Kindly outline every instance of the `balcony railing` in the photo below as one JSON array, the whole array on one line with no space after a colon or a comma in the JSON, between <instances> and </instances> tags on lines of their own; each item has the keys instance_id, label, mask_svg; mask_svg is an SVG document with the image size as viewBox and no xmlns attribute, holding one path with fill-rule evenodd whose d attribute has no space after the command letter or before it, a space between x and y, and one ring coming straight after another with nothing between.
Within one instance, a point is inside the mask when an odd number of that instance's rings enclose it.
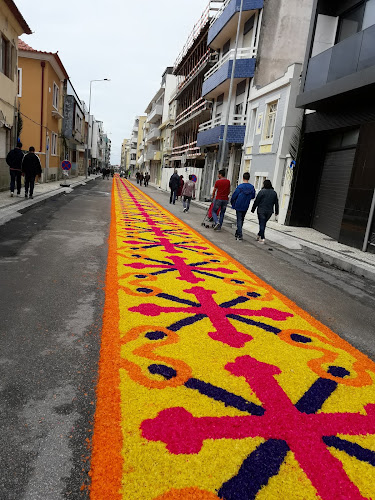
<instances>
[{"instance_id":1,"label":"balcony railing","mask_svg":"<svg viewBox=\"0 0 375 500\"><path fill-rule=\"evenodd\" d=\"M235 49L232 49L209 70L205 75L204 79L205 81L209 78L225 64L229 61L234 59ZM255 47L249 48L241 48L237 50L236 60L243 59L250 59L256 57L257 51Z\"/></svg>"},{"instance_id":2,"label":"balcony railing","mask_svg":"<svg viewBox=\"0 0 375 500\"><path fill-rule=\"evenodd\" d=\"M159 120L162 116L163 110L163 106L160 104L155 104L152 109L148 116L147 121L147 122L152 123L153 123Z\"/></svg>"},{"instance_id":3,"label":"balcony railing","mask_svg":"<svg viewBox=\"0 0 375 500\"><path fill-rule=\"evenodd\" d=\"M229 4L232 1L230 0L224 0L223 4L212 19L211 19L210 23L211 27L215 22L222 14L225 9Z\"/></svg>"},{"instance_id":4,"label":"balcony railing","mask_svg":"<svg viewBox=\"0 0 375 500\"><path fill-rule=\"evenodd\" d=\"M190 106L177 116L175 122L175 127L179 125L181 123L188 119L193 115L202 111L208 110L212 108L212 103L202 97L196 101Z\"/></svg>"},{"instance_id":5,"label":"balcony railing","mask_svg":"<svg viewBox=\"0 0 375 500\"><path fill-rule=\"evenodd\" d=\"M159 139L161 134L159 128L157 127L153 127L148 133L146 137L147 139L147 141L151 141L152 142L157 139Z\"/></svg>"},{"instance_id":6,"label":"balcony railing","mask_svg":"<svg viewBox=\"0 0 375 500\"><path fill-rule=\"evenodd\" d=\"M200 125L199 130L199 132L201 132L209 130L214 128L218 126L224 125L222 115L204 123ZM229 125L232 126L242 126L246 125L246 116L244 115L234 114L236 115L232 115L232 117L229 121Z\"/></svg>"},{"instance_id":7,"label":"balcony railing","mask_svg":"<svg viewBox=\"0 0 375 500\"><path fill-rule=\"evenodd\" d=\"M182 79L178 86L176 90L176 94L178 93L191 82L203 67L209 62L213 63L217 61L218 55L212 52L210 48L206 52L191 71L187 76Z\"/></svg>"},{"instance_id":8,"label":"balcony railing","mask_svg":"<svg viewBox=\"0 0 375 500\"><path fill-rule=\"evenodd\" d=\"M181 146L175 147L172 150L172 156L175 157L181 156L185 154L188 156L186 157L191 157L196 156L200 154L200 149L197 145L197 141L193 141L193 142L188 143Z\"/></svg>"}]
</instances>

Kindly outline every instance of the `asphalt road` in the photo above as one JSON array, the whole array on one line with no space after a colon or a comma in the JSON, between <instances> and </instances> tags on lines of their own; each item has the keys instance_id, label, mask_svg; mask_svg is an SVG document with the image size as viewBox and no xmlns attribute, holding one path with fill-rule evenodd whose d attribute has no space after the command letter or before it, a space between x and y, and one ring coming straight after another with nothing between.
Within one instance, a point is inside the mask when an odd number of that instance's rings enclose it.
<instances>
[{"instance_id":1,"label":"asphalt road","mask_svg":"<svg viewBox=\"0 0 375 500\"><path fill-rule=\"evenodd\" d=\"M0 458L0 500L49 500L89 498L87 486L90 463L90 442L92 434L104 291L112 182L99 179L64 195L47 201L0 227L0 429L1 435ZM169 196L149 186L141 189L191 226L351 343L375 360L375 284L327 266L323 266L302 252L288 252L275 245L260 246L249 236L242 242L235 242L234 231L228 223L220 233L202 227L203 210L193 205L188 214L182 213L182 204L169 205Z\"/></svg>"}]
</instances>

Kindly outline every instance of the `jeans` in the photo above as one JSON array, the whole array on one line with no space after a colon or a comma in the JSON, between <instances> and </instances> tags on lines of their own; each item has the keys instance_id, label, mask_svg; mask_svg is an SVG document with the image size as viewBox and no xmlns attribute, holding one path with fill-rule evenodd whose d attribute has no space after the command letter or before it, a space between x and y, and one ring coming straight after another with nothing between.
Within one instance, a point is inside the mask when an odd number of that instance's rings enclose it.
<instances>
[{"instance_id":1,"label":"jeans","mask_svg":"<svg viewBox=\"0 0 375 500\"><path fill-rule=\"evenodd\" d=\"M35 175L26 175L25 178L25 194L29 194L31 196L33 195L35 180Z\"/></svg>"},{"instance_id":2,"label":"jeans","mask_svg":"<svg viewBox=\"0 0 375 500\"><path fill-rule=\"evenodd\" d=\"M227 200L215 200L212 212L212 215L215 225L219 223L220 227L221 227L223 223L224 217L228 202ZM220 207L220 218L218 222L217 212Z\"/></svg>"},{"instance_id":3,"label":"jeans","mask_svg":"<svg viewBox=\"0 0 375 500\"><path fill-rule=\"evenodd\" d=\"M261 239L265 239L265 231L266 225L268 221L272 215L272 211L271 213L260 213L258 212L259 227L259 231L258 235Z\"/></svg>"},{"instance_id":4,"label":"jeans","mask_svg":"<svg viewBox=\"0 0 375 500\"><path fill-rule=\"evenodd\" d=\"M178 188L174 189L171 189L170 202L171 203L175 204L176 199L178 190Z\"/></svg>"},{"instance_id":5,"label":"jeans","mask_svg":"<svg viewBox=\"0 0 375 500\"><path fill-rule=\"evenodd\" d=\"M192 197L186 196L184 196L183 201L183 206L184 210L186 207L187 211L188 211L190 207L190 204Z\"/></svg>"},{"instance_id":6,"label":"jeans","mask_svg":"<svg viewBox=\"0 0 375 500\"><path fill-rule=\"evenodd\" d=\"M244 221L247 211L237 211L236 209L237 223L237 227L236 236L240 238L242 238L243 234L242 233L242 229Z\"/></svg>"},{"instance_id":7,"label":"jeans","mask_svg":"<svg viewBox=\"0 0 375 500\"><path fill-rule=\"evenodd\" d=\"M15 184L17 187L17 194L20 194L21 190L21 171L14 170L10 170L10 175L11 179L10 186L10 191L13 193L15 189Z\"/></svg>"}]
</instances>

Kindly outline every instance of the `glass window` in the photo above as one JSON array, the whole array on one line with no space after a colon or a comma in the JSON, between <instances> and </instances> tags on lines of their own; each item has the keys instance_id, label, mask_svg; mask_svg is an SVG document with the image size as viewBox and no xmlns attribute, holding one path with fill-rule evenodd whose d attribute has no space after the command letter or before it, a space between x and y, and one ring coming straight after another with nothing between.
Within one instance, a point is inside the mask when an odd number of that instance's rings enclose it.
<instances>
[{"instance_id":1,"label":"glass window","mask_svg":"<svg viewBox=\"0 0 375 500\"><path fill-rule=\"evenodd\" d=\"M375 24L375 0L368 0L366 4L364 16L362 29L364 30L371 26Z\"/></svg>"},{"instance_id":2,"label":"glass window","mask_svg":"<svg viewBox=\"0 0 375 500\"><path fill-rule=\"evenodd\" d=\"M273 139L274 135L276 119L277 109L278 105L278 101L274 101L276 102L269 103L267 107L267 113L265 126L264 133L264 140L268 140Z\"/></svg>"},{"instance_id":3,"label":"glass window","mask_svg":"<svg viewBox=\"0 0 375 500\"><path fill-rule=\"evenodd\" d=\"M0 70L3 74L9 78L11 77L11 48L10 43L6 38L1 35L0 36Z\"/></svg>"},{"instance_id":4,"label":"glass window","mask_svg":"<svg viewBox=\"0 0 375 500\"><path fill-rule=\"evenodd\" d=\"M231 40L229 39L224 45L222 49L222 57L229 52L230 48L230 44Z\"/></svg>"},{"instance_id":5,"label":"glass window","mask_svg":"<svg viewBox=\"0 0 375 500\"><path fill-rule=\"evenodd\" d=\"M337 42L338 43L355 34L362 30L362 27L365 9L365 2L361 3L361 4L340 16L338 29Z\"/></svg>"},{"instance_id":6,"label":"glass window","mask_svg":"<svg viewBox=\"0 0 375 500\"><path fill-rule=\"evenodd\" d=\"M59 102L59 87L58 87L55 82L53 85L53 107L57 110L58 110Z\"/></svg>"},{"instance_id":7,"label":"glass window","mask_svg":"<svg viewBox=\"0 0 375 500\"><path fill-rule=\"evenodd\" d=\"M254 15L247 21L246 22L244 26L244 30L243 34L245 35L252 30L254 26L255 17Z\"/></svg>"}]
</instances>

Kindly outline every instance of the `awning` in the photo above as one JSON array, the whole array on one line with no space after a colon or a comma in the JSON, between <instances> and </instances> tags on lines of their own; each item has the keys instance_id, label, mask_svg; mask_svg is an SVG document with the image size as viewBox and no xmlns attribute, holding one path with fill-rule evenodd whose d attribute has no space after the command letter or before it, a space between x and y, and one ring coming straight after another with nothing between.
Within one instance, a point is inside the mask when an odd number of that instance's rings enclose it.
<instances>
[{"instance_id":1,"label":"awning","mask_svg":"<svg viewBox=\"0 0 375 500\"><path fill-rule=\"evenodd\" d=\"M139 165L143 164L144 160L144 155L141 155L137 162L138 166Z\"/></svg>"}]
</instances>

